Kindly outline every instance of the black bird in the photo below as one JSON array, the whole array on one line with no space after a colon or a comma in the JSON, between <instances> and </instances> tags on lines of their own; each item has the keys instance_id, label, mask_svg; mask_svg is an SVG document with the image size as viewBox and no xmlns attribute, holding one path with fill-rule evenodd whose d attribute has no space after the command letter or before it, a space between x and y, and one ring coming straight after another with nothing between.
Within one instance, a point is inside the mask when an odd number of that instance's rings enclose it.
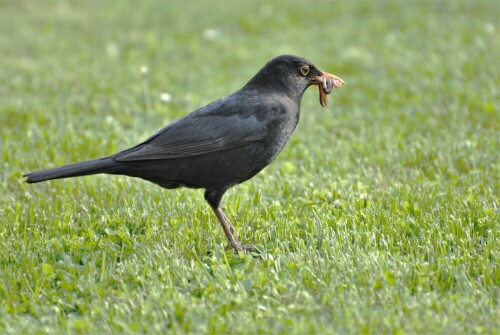
<instances>
[{"instance_id":1,"label":"black bird","mask_svg":"<svg viewBox=\"0 0 500 335\"><path fill-rule=\"evenodd\" d=\"M220 208L220 203L223 195L231 187L250 179L270 163L284 147L299 120L300 103L304 92L311 84L319 87L320 103L324 108L327 103L326 95L335 87L344 85L343 79L319 70L308 60L296 56L282 55L269 61L243 88L232 94L209 104L162 128L145 141L131 148L110 156L55 168L25 174L28 184L54 179L82 176L102 173L138 177L149 181L169 189L184 187L205 189L204 197L210 205L222 227L231 247L236 250L252 251L251 247L241 245L230 222Z\"/></svg>"}]
</instances>

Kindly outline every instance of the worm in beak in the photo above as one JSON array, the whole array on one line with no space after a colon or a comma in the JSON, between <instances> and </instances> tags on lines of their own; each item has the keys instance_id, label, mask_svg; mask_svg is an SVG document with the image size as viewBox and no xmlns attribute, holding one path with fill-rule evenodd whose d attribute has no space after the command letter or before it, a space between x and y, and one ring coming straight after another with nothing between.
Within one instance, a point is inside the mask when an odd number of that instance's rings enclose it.
<instances>
[{"instance_id":1,"label":"worm in beak","mask_svg":"<svg viewBox=\"0 0 500 335\"><path fill-rule=\"evenodd\" d=\"M331 93L334 88L338 87L342 87L345 83L341 78L332 74L325 72L321 72L320 76L316 76L313 80L313 84L319 87L319 97L320 103L323 107L327 107L327 95Z\"/></svg>"}]
</instances>

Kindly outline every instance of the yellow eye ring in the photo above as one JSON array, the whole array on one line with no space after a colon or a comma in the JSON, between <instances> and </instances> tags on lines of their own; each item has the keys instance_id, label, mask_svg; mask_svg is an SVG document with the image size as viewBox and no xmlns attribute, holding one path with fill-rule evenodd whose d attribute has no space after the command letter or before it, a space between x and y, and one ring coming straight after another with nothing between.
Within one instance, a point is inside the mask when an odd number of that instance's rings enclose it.
<instances>
[{"instance_id":1,"label":"yellow eye ring","mask_svg":"<svg viewBox=\"0 0 500 335\"><path fill-rule=\"evenodd\" d=\"M308 75L310 71L310 67L306 65L305 65L301 67L300 70L300 71L303 76L307 76Z\"/></svg>"}]
</instances>

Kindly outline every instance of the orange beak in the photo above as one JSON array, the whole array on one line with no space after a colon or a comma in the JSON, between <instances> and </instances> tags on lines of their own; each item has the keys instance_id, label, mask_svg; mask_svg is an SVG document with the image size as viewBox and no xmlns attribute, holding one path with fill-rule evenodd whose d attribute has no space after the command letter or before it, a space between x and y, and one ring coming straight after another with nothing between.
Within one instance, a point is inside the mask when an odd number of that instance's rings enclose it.
<instances>
[{"instance_id":1,"label":"orange beak","mask_svg":"<svg viewBox=\"0 0 500 335\"><path fill-rule=\"evenodd\" d=\"M320 76L313 77L313 84L319 88L319 95L320 103L323 107L327 107L327 95L330 94L333 89L338 87L342 87L345 83L341 78L332 74L325 72L321 72Z\"/></svg>"}]
</instances>

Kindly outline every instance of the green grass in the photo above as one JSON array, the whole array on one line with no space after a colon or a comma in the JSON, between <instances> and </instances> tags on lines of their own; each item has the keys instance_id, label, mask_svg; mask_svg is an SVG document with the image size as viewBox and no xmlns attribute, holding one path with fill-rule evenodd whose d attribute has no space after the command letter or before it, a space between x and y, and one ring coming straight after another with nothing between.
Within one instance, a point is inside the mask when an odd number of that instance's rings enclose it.
<instances>
[{"instance_id":1,"label":"green grass","mask_svg":"<svg viewBox=\"0 0 500 335\"><path fill-rule=\"evenodd\" d=\"M325 1L218 3L174 2L137 2L1 1L0 10L0 334L114 333L243 334L500 334L500 100L499 33L500 1L434 2L329 2ZM22 173L111 154L140 141L165 124L242 86L268 59L287 52L310 58L319 68L343 77L347 86L332 93L328 109L321 109L315 89L303 96L301 121L292 139L276 161L255 178L229 191L222 204L245 242L257 244L262 250L261 259L226 251L223 233L199 190L165 190L141 180L122 177L96 176L31 185L23 183ZM159 97L165 91L173 98L166 104ZM141 66L147 66L148 74L141 76Z\"/></svg>"}]
</instances>

